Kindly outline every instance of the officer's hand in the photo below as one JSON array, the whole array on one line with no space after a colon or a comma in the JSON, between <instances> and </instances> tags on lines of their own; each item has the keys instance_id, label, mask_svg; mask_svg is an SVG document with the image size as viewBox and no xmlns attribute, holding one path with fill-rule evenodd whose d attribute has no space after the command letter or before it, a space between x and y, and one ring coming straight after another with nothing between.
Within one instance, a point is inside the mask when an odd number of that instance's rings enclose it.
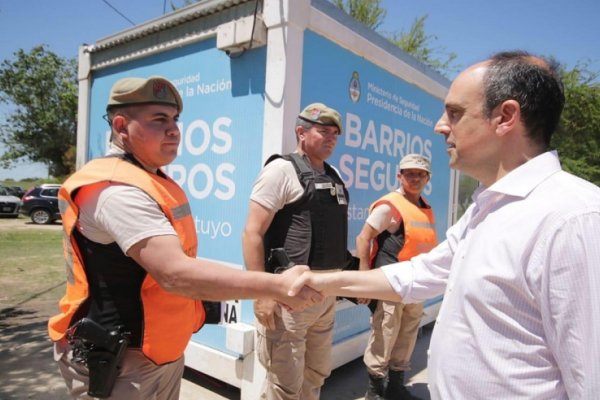
<instances>
[{"instance_id":1,"label":"officer's hand","mask_svg":"<svg viewBox=\"0 0 600 400\"><path fill-rule=\"evenodd\" d=\"M309 288L313 289L321 294L325 288L324 282L321 278L327 274L316 274L310 271L311 270L306 270L293 282L288 293L290 295L294 296L299 295L305 290Z\"/></svg>"},{"instance_id":2,"label":"officer's hand","mask_svg":"<svg viewBox=\"0 0 600 400\"><path fill-rule=\"evenodd\" d=\"M257 321L270 330L275 330L275 313L279 314L280 312L279 304L275 300L265 299L257 299L254 303L254 311Z\"/></svg>"},{"instance_id":3,"label":"officer's hand","mask_svg":"<svg viewBox=\"0 0 600 400\"><path fill-rule=\"evenodd\" d=\"M298 289L294 294L290 296L289 290L296 281L298 277L309 270L309 267L304 265L297 265L281 274L283 281L283 297L278 301L289 311L299 311L305 308L313 305L322 302L324 298L321 293L309 287L303 287Z\"/></svg>"}]
</instances>

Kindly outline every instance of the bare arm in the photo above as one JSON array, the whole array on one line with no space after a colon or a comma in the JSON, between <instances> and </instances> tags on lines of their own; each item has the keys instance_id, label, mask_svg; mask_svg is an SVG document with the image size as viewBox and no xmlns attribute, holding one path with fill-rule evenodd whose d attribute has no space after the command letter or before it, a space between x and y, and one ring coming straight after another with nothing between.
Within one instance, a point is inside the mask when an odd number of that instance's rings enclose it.
<instances>
[{"instance_id":1,"label":"bare arm","mask_svg":"<svg viewBox=\"0 0 600 400\"><path fill-rule=\"evenodd\" d=\"M274 217L275 212L266 208L254 201L250 201L247 221L243 233L242 241L244 262L247 268L252 271L264 271L264 243L263 238Z\"/></svg>"},{"instance_id":2,"label":"bare arm","mask_svg":"<svg viewBox=\"0 0 600 400\"><path fill-rule=\"evenodd\" d=\"M247 221L244 229L242 241L244 260L247 268L251 271L265 271L264 263L265 261L264 248L264 236L275 216L275 212L266 208L254 201L250 201ZM254 311L257 321L267 328L272 330L275 329L275 314L280 311L277 303L270 299L259 299L254 302Z\"/></svg>"},{"instance_id":3,"label":"bare arm","mask_svg":"<svg viewBox=\"0 0 600 400\"><path fill-rule=\"evenodd\" d=\"M356 238L356 254L360 261L359 268L361 270L365 270L365 271L370 269L370 261L371 241L377 237L378 233L372 226L367 223L365 223L360 233Z\"/></svg>"},{"instance_id":4,"label":"bare arm","mask_svg":"<svg viewBox=\"0 0 600 400\"><path fill-rule=\"evenodd\" d=\"M140 241L131 247L128 254L150 274L164 290L191 298L208 300L245 299L255 298L259 299L274 299L294 309L302 309L306 304L305 300L288 296L288 289L295 278L304 271L309 269L304 266L299 266L285 274L279 275L237 270L215 262L211 262L190 257L183 252L178 238L173 235L151 237ZM310 297L309 291L301 295Z\"/></svg>"},{"instance_id":5,"label":"bare arm","mask_svg":"<svg viewBox=\"0 0 600 400\"><path fill-rule=\"evenodd\" d=\"M371 246L371 242L377 237L378 233L367 221L363 226L362 230L356 238L356 253L359 260L359 271L367 271L371 268L370 261ZM369 304L372 299L360 297L356 299L359 304Z\"/></svg>"},{"instance_id":6,"label":"bare arm","mask_svg":"<svg viewBox=\"0 0 600 400\"><path fill-rule=\"evenodd\" d=\"M326 296L336 296L366 298L394 301L401 301L401 297L394 291L385 275L381 269L375 269L367 271L346 271L326 273L315 273L308 271L304 272L294 283L288 294L294 295L306 285L320 292Z\"/></svg>"}]
</instances>

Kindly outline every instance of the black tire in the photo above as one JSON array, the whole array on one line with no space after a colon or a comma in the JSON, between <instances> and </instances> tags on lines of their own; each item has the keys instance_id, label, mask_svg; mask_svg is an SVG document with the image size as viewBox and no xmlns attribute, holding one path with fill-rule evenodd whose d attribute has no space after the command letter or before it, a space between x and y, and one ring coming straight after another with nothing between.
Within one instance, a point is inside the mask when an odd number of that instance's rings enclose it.
<instances>
[{"instance_id":1,"label":"black tire","mask_svg":"<svg viewBox=\"0 0 600 400\"><path fill-rule=\"evenodd\" d=\"M46 209L38 208L39 209L35 209L30 213L30 217L33 223L38 224L51 224L53 221L51 213L47 210Z\"/></svg>"}]
</instances>

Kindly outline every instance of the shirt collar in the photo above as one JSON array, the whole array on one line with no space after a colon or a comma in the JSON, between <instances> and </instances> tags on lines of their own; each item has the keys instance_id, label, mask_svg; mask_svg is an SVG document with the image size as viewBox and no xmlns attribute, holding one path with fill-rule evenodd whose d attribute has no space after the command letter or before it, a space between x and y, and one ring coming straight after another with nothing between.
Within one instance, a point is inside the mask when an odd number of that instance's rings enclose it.
<instances>
[{"instance_id":1,"label":"shirt collar","mask_svg":"<svg viewBox=\"0 0 600 400\"><path fill-rule=\"evenodd\" d=\"M481 186L476 190L473 196L474 200L486 192L514 196L524 198L536 187L542 182L553 174L562 170L558 156L557 151L548 151L537 156L515 169L511 171L499 180L494 183L489 187Z\"/></svg>"}]
</instances>

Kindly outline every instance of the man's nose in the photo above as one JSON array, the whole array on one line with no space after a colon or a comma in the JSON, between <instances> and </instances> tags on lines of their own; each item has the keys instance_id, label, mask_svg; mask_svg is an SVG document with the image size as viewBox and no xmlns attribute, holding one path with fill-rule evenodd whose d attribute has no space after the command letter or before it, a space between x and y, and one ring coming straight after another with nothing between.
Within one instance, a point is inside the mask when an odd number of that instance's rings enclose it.
<instances>
[{"instance_id":1,"label":"man's nose","mask_svg":"<svg viewBox=\"0 0 600 400\"><path fill-rule=\"evenodd\" d=\"M180 131L178 125L175 123L167 129L167 135L172 136L176 136L180 134Z\"/></svg>"},{"instance_id":2,"label":"man's nose","mask_svg":"<svg viewBox=\"0 0 600 400\"><path fill-rule=\"evenodd\" d=\"M434 127L434 132L438 133L439 134L445 135L449 134L449 126L447 122L446 116L445 112L437 122Z\"/></svg>"}]
</instances>

